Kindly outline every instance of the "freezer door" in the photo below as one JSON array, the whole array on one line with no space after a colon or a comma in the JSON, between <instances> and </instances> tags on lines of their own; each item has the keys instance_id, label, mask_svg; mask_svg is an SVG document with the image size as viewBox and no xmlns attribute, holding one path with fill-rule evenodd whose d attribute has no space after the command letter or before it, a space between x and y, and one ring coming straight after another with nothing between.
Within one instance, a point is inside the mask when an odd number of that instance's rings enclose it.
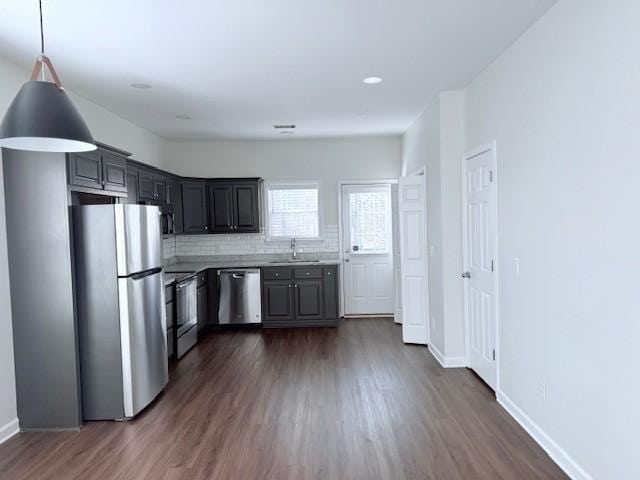
<instances>
[{"instance_id":1,"label":"freezer door","mask_svg":"<svg viewBox=\"0 0 640 480\"><path fill-rule=\"evenodd\" d=\"M134 275L118 280L120 303L120 326L122 354L124 404L125 417L133 417L145 407L161 392L168 382L167 346L166 333L166 316L164 294L163 276L161 270L155 273L144 275Z\"/></svg>"},{"instance_id":2,"label":"freezer door","mask_svg":"<svg viewBox=\"0 0 640 480\"><path fill-rule=\"evenodd\" d=\"M115 211L116 234L118 269L118 276L122 277L160 267L162 267L161 221L159 206L117 204L119 205L114 205Z\"/></svg>"}]
</instances>

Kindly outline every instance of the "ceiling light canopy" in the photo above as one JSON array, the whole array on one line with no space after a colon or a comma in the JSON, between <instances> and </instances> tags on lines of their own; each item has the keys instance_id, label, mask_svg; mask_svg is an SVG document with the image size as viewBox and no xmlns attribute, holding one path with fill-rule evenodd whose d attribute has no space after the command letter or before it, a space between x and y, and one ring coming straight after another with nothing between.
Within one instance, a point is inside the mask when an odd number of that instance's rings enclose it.
<instances>
[{"instance_id":1,"label":"ceiling light canopy","mask_svg":"<svg viewBox=\"0 0 640 480\"><path fill-rule=\"evenodd\" d=\"M96 146L93 138L84 120L67 95L49 58L45 55L42 16L42 4L40 0L39 4L40 10L41 53L37 59L32 72L31 79L23 85L6 112L0 126L0 147L22 150L56 152L75 152L95 150ZM45 80L45 67L49 70L54 83Z\"/></svg>"},{"instance_id":2,"label":"ceiling light canopy","mask_svg":"<svg viewBox=\"0 0 640 480\"><path fill-rule=\"evenodd\" d=\"M370 85L373 85L381 83L384 80L380 77L376 76L371 76L363 79L363 83Z\"/></svg>"}]
</instances>

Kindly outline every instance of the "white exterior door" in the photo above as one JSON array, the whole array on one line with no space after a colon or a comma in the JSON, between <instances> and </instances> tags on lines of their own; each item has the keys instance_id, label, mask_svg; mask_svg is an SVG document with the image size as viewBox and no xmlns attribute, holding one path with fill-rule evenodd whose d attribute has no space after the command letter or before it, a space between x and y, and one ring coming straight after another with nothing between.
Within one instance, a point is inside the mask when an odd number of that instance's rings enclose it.
<instances>
[{"instance_id":1,"label":"white exterior door","mask_svg":"<svg viewBox=\"0 0 640 480\"><path fill-rule=\"evenodd\" d=\"M342 244L344 248L343 266L344 278L344 315L392 315L394 310L392 219L390 185L342 185Z\"/></svg>"},{"instance_id":2,"label":"white exterior door","mask_svg":"<svg viewBox=\"0 0 640 480\"><path fill-rule=\"evenodd\" d=\"M401 273L402 323L403 339L404 343L421 344L428 345L429 337L428 322L429 312L427 261L426 199L426 184L424 175L401 177L399 183L399 208Z\"/></svg>"},{"instance_id":3,"label":"white exterior door","mask_svg":"<svg viewBox=\"0 0 640 480\"><path fill-rule=\"evenodd\" d=\"M497 238L496 221L497 209L495 149L490 147L468 155L464 162L465 214L465 259L466 272L462 273L465 278L465 305L468 366L476 372L485 382L495 390L497 381L496 354L497 322L497 289L496 266Z\"/></svg>"}]
</instances>

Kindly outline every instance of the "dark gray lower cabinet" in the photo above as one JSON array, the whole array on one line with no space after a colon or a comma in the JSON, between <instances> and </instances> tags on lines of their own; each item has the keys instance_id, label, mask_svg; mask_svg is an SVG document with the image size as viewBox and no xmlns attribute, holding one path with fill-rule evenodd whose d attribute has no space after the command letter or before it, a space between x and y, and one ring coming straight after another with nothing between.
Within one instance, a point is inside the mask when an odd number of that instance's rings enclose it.
<instances>
[{"instance_id":1,"label":"dark gray lower cabinet","mask_svg":"<svg viewBox=\"0 0 640 480\"><path fill-rule=\"evenodd\" d=\"M263 321L267 326L271 323L277 323L281 321L289 322L294 318L293 309L293 288L291 280L265 280L263 283Z\"/></svg>"},{"instance_id":2,"label":"dark gray lower cabinet","mask_svg":"<svg viewBox=\"0 0 640 480\"><path fill-rule=\"evenodd\" d=\"M269 267L262 270L262 293L263 327L335 326L338 322L338 311L339 299L337 275L339 266L331 266L322 267Z\"/></svg>"},{"instance_id":3,"label":"dark gray lower cabinet","mask_svg":"<svg viewBox=\"0 0 640 480\"><path fill-rule=\"evenodd\" d=\"M172 359L175 355L175 344L176 340L175 329L176 312L175 305L175 285L171 285L165 287L165 299L167 334L167 350L168 358Z\"/></svg>"},{"instance_id":4,"label":"dark gray lower cabinet","mask_svg":"<svg viewBox=\"0 0 640 480\"><path fill-rule=\"evenodd\" d=\"M208 323L209 310L208 305L208 290L207 271L198 274L197 283L197 327L199 333Z\"/></svg>"}]
</instances>

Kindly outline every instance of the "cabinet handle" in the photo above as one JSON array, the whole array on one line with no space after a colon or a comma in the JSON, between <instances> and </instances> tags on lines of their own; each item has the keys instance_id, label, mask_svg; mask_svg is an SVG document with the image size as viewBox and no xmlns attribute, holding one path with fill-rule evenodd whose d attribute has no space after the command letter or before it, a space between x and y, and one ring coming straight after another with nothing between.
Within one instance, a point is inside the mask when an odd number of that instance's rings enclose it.
<instances>
[{"instance_id":1,"label":"cabinet handle","mask_svg":"<svg viewBox=\"0 0 640 480\"><path fill-rule=\"evenodd\" d=\"M290 284L289 283L288 288L291 288L293 286Z\"/></svg>"},{"instance_id":2,"label":"cabinet handle","mask_svg":"<svg viewBox=\"0 0 640 480\"><path fill-rule=\"evenodd\" d=\"M294 286L297 290L298 286L296 283Z\"/></svg>"}]
</instances>

